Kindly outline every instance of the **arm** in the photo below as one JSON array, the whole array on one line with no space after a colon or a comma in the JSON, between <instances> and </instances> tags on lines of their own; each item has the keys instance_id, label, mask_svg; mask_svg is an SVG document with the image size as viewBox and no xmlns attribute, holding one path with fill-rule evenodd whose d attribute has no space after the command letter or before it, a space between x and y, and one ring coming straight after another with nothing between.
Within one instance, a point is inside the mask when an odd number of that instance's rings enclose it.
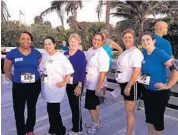
<instances>
[{"instance_id":1,"label":"arm","mask_svg":"<svg viewBox=\"0 0 178 135\"><path fill-rule=\"evenodd\" d=\"M172 74L168 83L169 84L157 83L154 85L159 88L159 90L171 89L170 88L175 85L178 80L178 71L177 70L173 68L172 71L171 69ZM174 64L172 63L173 61L172 57L171 59L169 59L166 63L165 61L164 65L169 68L170 67Z\"/></svg>"},{"instance_id":2,"label":"arm","mask_svg":"<svg viewBox=\"0 0 178 135\"><path fill-rule=\"evenodd\" d=\"M82 86L82 84L85 80L86 64L86 58L84 52L83 55L80 56L80 64L79 77L79 81L78 86Z\"/></svg>"},{"instance_id":3,"label":"arm","mask_svg":"<svg viewBox=\"0 0 178 135\"><path fill-rule=\"evenodd\" d=\"M127 96L129 96L130 95L130 91L132 86L136 81L140 75L141 73L141 68L137 67L132 67L134 68L133 71L132 75L127 85L128 86L126 86L124 91Z\"/></svg>"},{"instance_id":4,"label":"arm","mask_svg":"<svg viewBox=\"0 0 178 135\"><path fill-rule=\"evenodd\" d=\"M120 47L120 45L113 41L112 40L110 44L111 48L112 48L117 50L119 54L122 53L123 49Z\"/></svg>"},{"instance_id":5,"label":"arm","mask_svg":"<svg viewBox=\"0 0 178 135\"><path fill-rule=\"evenodd\" d=\"M97 86L97 90L100 90L102 87L106 77L107 73L108 72L100 72L99 80Z\"/></svg>"},{"instance_id":6,"label":"arm","mask_svg":"<svg viewBox=\"0 0 178 135\"><path fill-rule=\"evenodd\" d=\"M6 57L4 65L4 71L7 76L11 81L12 79L12 75L11 71L12 65L12 61L7 59Z\"/></svg>"},{"instance_id":7,"label":"arm","mask_svg":"<svg viewBox=\"0 0 178 135\"><path fill-rule=\"evenodd\" d=\"M64 81L63 82L59 82L55 85L60 88L61 87L65 86L69 81L71 76L71 74L67 74L64 78Z\"/></svg>"}]
</instances>

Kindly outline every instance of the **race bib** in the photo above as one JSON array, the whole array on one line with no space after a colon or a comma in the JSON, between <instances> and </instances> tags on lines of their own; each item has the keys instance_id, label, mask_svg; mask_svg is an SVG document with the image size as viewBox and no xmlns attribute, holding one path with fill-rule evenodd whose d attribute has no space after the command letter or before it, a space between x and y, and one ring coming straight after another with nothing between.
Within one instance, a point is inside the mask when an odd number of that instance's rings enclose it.
<instances>
[{"instance_id":1,"label":"race bib","mask_svg":"<svg viewBox=\"0 0 178 135\"><path fill-rule=\"evenodd\" d=\"M115 75L115 79L118 80L121 78L121 73L124 73L121 71L116 71Z\"/></svg>"},{"instance_id":2,"label":"race bib","mask_svg":"<svg viewBox=\"0 0 178 135\"><path fill-rule=\"evenodd\" d=\"M142 84L149 85L150 83L150 75L144 73L144 75L143 73L137 81Z\"/></svg>"},{"instance_id":3,"label":"race bib","mask_svg":"<svg viewBox=\"0 0 178 135\"><path fill-rule=\"evenodd\" d=\"M46 74L42 74L41 77L42 83L47 83L48 81L48 76Z\"/></svg>"},{"instance_id":4,"label":"race bib","mask_svg":"<svg viewBox=\"0 0 178 135\"><path fill-rule=\"evenodd\" d=\"M35 74L29 73L22 73L21 76L21 82L24 83L34 83L35 81Z\"/></svg>"}]
</instances>

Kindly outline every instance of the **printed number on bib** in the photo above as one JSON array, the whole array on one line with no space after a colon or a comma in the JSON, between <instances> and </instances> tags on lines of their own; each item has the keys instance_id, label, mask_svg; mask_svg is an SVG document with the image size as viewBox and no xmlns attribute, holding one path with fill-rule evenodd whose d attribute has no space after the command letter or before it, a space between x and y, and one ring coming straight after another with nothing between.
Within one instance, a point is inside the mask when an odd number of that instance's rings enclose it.
<instances>
[{"instance_id":1,"label":"printed number on bib","mask_svg":"<svg viewBox=\"0 0 178 135\"><path fill-rule=\"evenodd\" d=\"M143 73L145 74L142 74L138 80L138 82L142 84L149 85L150 81L150 75Z\"/></svg>"},{"instance_id":2,"label":"printed number on bib","mask_svg":"<svg viewBox=\"0 0 178 135\"><path fill-rule=\"evenodd\" d=\"M21 76L21 82L24 83L34 83L35 81L35 74L29 73L22 73Z\"/></svg>"}]
</instances>

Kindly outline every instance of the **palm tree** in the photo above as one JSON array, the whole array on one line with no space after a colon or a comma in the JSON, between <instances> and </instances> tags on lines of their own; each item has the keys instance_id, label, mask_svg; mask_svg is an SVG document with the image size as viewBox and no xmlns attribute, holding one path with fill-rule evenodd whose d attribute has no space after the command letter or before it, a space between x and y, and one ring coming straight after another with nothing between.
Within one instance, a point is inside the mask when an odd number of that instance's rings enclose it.
<instances>
[{"instance_id":1,"label":"palm tree","mask_svg":"<svg viewBox=\"0 0 178 135\"><path fill-rule=\"evenodd\" d=\"M4 22L8 21L8 19L10 16L10 15L7 8L6 3L5 4L4 0L1 0L1 21Z\"/></svg>"},{"instance_id":2,"label":"palm tree","mask_svg":"<svg viewBox=\"0 0 178 135\"><path fill-rule=\"evenodd\" d=\"M96 10L98 17L100 23L100 18L102 13L102 9L105 4L106 6L106 19L105 17L106 25L106 29L110 34L110 22L109 24L110 20L110 15L111 3L113 2L105 0L104 2L104 0L100 0L98 3L98 6L97 6Z\"/></svg>"},{"instance_id":3,"label":"palm tree","mask_svg":"<svg viewBox=\"0 0 178 135\"><path fill-rule=\"evenodd\" d=\"M113 1L111 7L115 12L111 13L114 16L118 17L122 17L124 20L117 24L123 25L121 24L127 24L128 26L135 27L139 30L139 36L144 29L144 24L149 20L148 16L151 15L156 16L154 15L160 14L164 14L173 9L175 10L177 8L171 8L167 6L170 4L166 5L167 2L161 1L162 2L156 1Z\"/></svg>"},{"instance_id":4,"label":"palm tree","mask_svg":"<svg viewBox=\"0 0 178 135\"><path fill-rule=\"evenodd\" d=\"M42 24L43 23L43 19L39 16L35 16L34 20L34 24Z\"/></svg>"},{"instance_id":5,"label":"palm tree","mask_svg":"<svg viewBox=\"0 0 178 135\"><path fill-rule=\"evenodd\" d=\"M52 11L56 11L61 21L63 28L64 26L64 15L65 11L67 14L68 16L70 12L72 15L71 19L72 18L71 22L73 27L74 26L75 27L77 23L77 10L80 6L81 9L83 7L82 2L82 0L77 0L79 1L52 1L51 3L51 7L50 7L42 12L40 15L42 17L49 13L54 12Z\"/></svg>"}]
</instances>

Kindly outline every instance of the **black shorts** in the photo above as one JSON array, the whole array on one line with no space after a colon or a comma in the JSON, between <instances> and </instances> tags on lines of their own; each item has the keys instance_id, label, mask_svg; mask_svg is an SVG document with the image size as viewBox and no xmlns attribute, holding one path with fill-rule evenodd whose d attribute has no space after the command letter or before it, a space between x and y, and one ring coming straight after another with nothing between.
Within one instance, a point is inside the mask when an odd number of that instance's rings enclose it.
<instances>
[{"instance_id":1,"label":"black shorts","mask_svg":"<svg viewBox=\"0 0 178 135\"><path fill-rule=\"evenodd\" d=\"M96 110L96 106L100 105L99 97L95 95L95 91L93 90L88 90L87 88L86 92L85 103L85 108L89 110Z\"/></svg>"},{"instance_id":2,"label":"black shorts","mask_svg":"<svg viewBox=\"0 0 178 135\"><path fill-rule=\"evenodd\" d=\"M3 58L1 58L1 73L4 74L4 63L5 59Z\"/></svg>"},{"instance_id":3,"label":"black shorts","mask_svg":"<svg viewBox=\"0 0 178 135\"><path fill-rule=\"evenodd\" d=\"M137 101L138 99L139 98L140 98L141 93L139 89L137 87L137 83L138 82L134 83L135 84L131 87L130 96L126 96L124 93L124 90L127 84L128 83L119 83L121 88L121 94L124 98L124 100L131 101Z\"/></svg>"},{"instance_id":4,"label":"black shorts","mask_svg":"<svg viewBox=\"0 0 178 135\"><path fill-rule=\"evenodd\" d=\"M146 89L142 89L143 100L144 102L145 107L145 111L146 123L148 123L152 124L157 131L160 131L164 130L164 114L166 106L169 100L170 94L170 90L168 89L169 90L153 91L149 90L145 88Z\"/></svg>"}]
</instances>

